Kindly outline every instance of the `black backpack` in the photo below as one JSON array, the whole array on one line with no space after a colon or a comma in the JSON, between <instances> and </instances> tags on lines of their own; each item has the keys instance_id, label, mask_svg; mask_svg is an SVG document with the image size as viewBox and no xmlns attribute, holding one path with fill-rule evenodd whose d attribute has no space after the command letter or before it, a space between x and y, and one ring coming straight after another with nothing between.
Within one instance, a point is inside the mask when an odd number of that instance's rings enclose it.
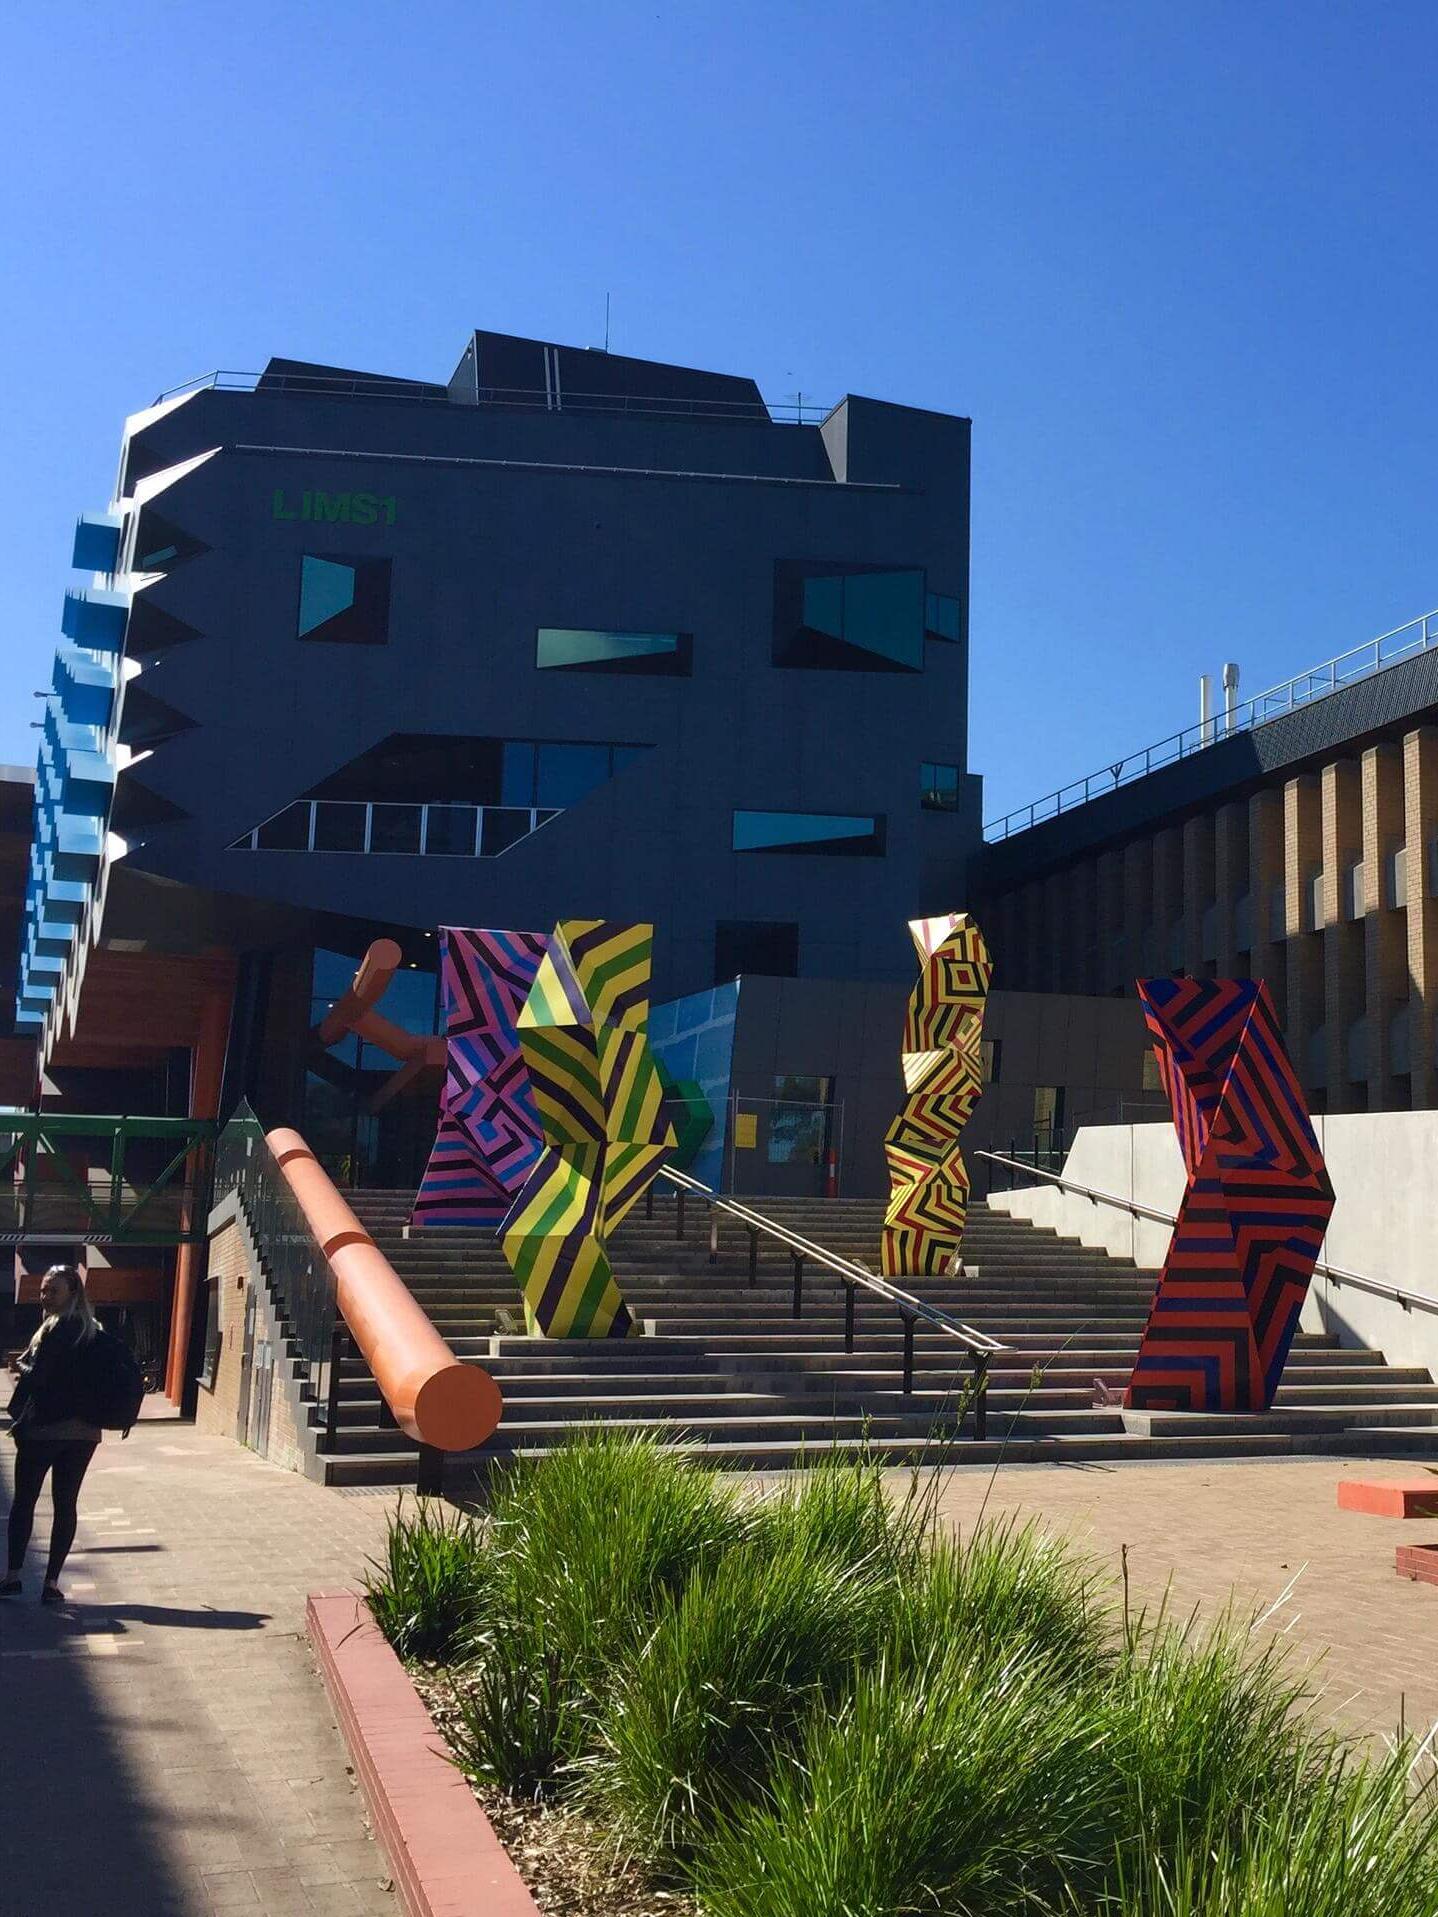
<instances>
[{"instance_id":1,"label":"black backpack","mask_svg":"<svg viewBox=\"0 0 1438 1917\"><path fill-rule=\"evenodd\" d=\"M97 1328L94 1336L78 1349L77 1356L88 1420L102 1428L127 1433L137 1419L145 1394L144 1378L138 1362L125 1344L116 1336L103 1328Z\"/></svg>"}]
</instances>

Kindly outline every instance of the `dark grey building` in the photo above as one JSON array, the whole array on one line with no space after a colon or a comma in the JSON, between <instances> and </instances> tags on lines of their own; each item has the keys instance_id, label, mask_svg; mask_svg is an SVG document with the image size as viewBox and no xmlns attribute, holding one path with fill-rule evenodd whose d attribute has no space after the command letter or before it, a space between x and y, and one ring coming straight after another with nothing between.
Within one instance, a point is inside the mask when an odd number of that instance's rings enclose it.
<instances>
[{"instance_id":1,"label":"dark grey building","mask_svg":"<svg viewBox=\"0 0 1438 1917\"><path fill-rule=\"evenodd\" d=\"M740 973L908 983L914 968L905 920L960 904L953 886L979 836L978 781L966 771L969 422L850 396L815 425L774 419L752 381L481 332L471 335L449 384L409 381L278 359L256 380L213 376L128 420L112 511L81 522L75 558L93 580L69 595L42 751L19 1011L54 1065L86 1062L108 1000L87 1009L97 954L233 956L237 972L229 1084L279 1084L322 990L312 953L356 954L379 932L395 935L423 971L440 923L546 928L562 915L654 921L656 999L679 996Z\"/></svg>"}]
</instances>

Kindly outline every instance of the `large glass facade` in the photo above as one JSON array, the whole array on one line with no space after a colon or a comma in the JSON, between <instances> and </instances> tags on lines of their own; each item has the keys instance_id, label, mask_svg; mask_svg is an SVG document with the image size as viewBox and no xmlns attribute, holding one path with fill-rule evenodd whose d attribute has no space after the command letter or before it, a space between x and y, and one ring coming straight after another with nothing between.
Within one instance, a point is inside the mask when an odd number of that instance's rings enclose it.
<instances>
[{"instance_id":1,"label":"large glass facade","mask_svg":"<svg viewBox=\"0 0 1438 1917\"><path fill-rule=\"evenodd\" d=\"M375 1099L400 1064L387 1051L350 1033L324 1050L316 1042L305 1073L303 1134L325 1168L344 1186L414 1186L418 1182L434 1138L437 1114L437 1086L421 1079L412 1088L372 1109ZM440 1011L435 970L415 963L396 971L377 1009L392 1023L418 1036L439 1030ZM317 947L313 955L309 1027L313 1030L353 981L358 959L353 956Z\"/></svg>"}]
</instances>

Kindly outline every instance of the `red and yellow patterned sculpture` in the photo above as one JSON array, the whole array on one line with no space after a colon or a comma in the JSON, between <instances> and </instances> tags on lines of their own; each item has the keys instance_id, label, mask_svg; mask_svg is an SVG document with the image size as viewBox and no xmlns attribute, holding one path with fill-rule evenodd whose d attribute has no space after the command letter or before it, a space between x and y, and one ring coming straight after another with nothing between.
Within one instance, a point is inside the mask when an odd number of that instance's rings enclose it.
<instances>
[{"instance_id":1,"label":"red and yellow patterned sculpture","mask_svg":"<svg viewBox=\"0 0 1438 1917\"><path fill-rule=\"evenodd\" d=\"M963 1236L970 1182L957 1142L982 1090L981 1032L992 964L982 932L965 913L911 922L909 929L920 958L921 973L909 1001L903 1042L904 1106L886 1135L885 1148L891 1187L881 1250L881 1270L887 1277L941 1275L951 1271Z\"/></svg>"}]
</instances>

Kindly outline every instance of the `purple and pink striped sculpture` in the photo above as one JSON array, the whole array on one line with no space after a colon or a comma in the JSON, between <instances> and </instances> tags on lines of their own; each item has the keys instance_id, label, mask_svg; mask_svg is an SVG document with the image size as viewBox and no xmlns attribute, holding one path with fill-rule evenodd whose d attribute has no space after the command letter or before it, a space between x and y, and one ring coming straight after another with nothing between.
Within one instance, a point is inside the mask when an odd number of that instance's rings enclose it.
<instances>
[{"instance_id":1,"label":"purple and pink striped sculpture","mask_svg":"<svg viewBox=\"0 0 1438 1917\"><path fill-rule=\"evenodd\" d=\"M414 1226L499 1226L543 1149L543 1141L515 1023L549 943L549 934L441 927L440 948L446 1023L447 1061L436 1140L411 1214Z\"/></svg>"}]
</instances>

